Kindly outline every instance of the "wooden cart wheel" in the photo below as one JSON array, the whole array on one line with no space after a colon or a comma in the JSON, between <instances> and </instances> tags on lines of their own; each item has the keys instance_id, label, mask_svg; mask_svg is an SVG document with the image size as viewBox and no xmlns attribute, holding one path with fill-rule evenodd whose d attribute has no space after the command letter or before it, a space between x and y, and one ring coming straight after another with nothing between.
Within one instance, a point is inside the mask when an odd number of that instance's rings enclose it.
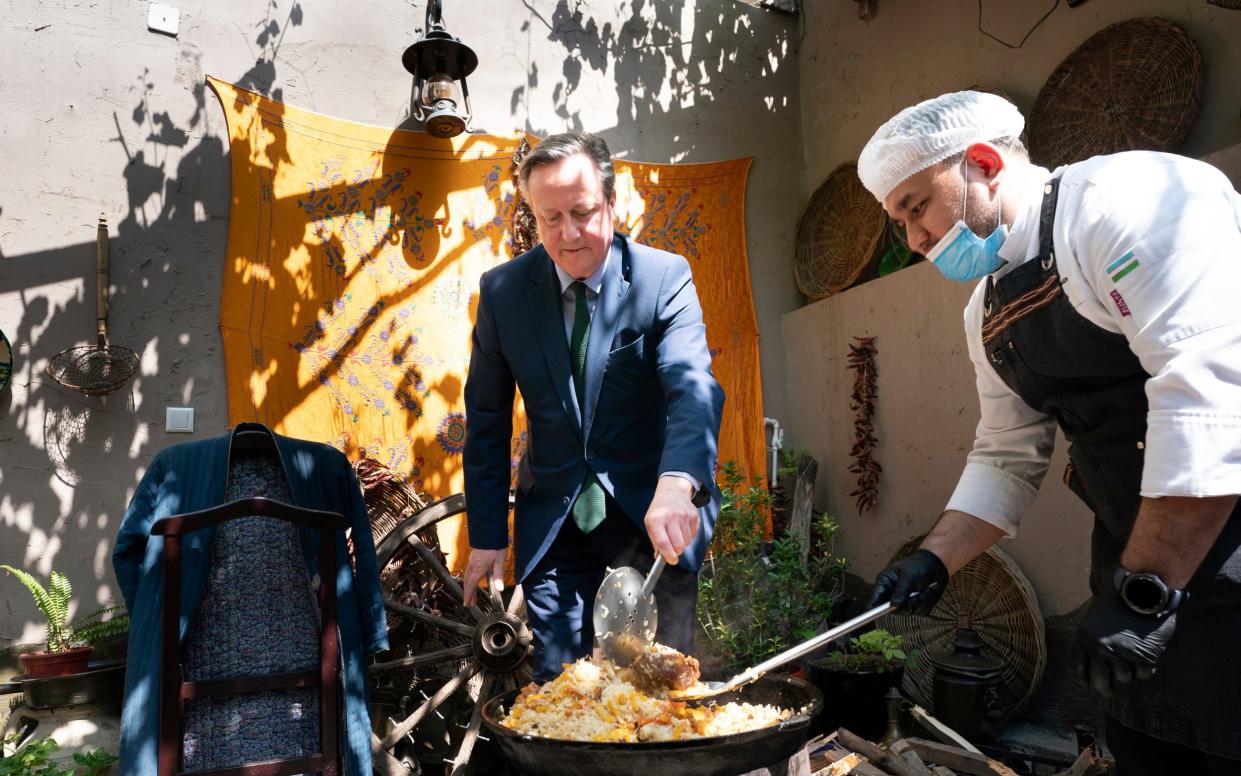
<instances>
[{"instance_id":1,"label":"wooden cart wheel","mask_svg":"<svg viewBox=\"0 0 1241 776\"><path fill-rule=\"evenodd\" d=\"M437 523L465 511L465 496L459 493L429 505L403 519L375 541L389 624L390 651L369 669L375 688L374 705L389 722L385 736L375 738L375 772L394 775L442 768L446 776L466 775L481 729L481 706L494 695L529 683L534 678L531 666L532 638L525 621L524 599L520 586L514 587L505 601L493 592L481 591L476 606L464 608L462 583L452 575L438 546Z\"/></svg>"}]
</instances>

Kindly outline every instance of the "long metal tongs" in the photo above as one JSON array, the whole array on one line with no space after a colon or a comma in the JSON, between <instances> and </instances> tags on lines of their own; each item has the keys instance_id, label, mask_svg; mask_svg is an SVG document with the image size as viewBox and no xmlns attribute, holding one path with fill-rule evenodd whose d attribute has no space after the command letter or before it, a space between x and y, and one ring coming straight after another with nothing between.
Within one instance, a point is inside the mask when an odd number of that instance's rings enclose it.
<instances>
[{"instance_id":1,"label":"long metal tongs","mask_svg":"<svg viewBox=\"0 0 1241 776\"><path fill-rule=\"evenodd\" d=\"M863 613L800 644L794 646L740 673L723 683L703 683L683 691L672 691L668 696L678 700L700 700L735 690L756 680L771 670L804 656L829 643L855 631L889 613L893 608L892 603L884 603Z\"/></svg>"}]
</instances>

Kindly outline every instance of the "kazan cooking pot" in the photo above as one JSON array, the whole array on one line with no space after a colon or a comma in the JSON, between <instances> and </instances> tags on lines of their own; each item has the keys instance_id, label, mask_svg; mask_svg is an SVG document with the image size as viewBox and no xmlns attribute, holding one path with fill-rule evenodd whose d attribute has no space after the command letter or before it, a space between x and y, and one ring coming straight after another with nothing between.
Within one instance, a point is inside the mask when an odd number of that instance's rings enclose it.
<instances>
[{"instance_id":1,"label":"kazan cooking pot","mask_svg":"<svg viewBox=\"0 0 1241 776\"><path fill-rule=\"evenodd\" d=\"M961 628L957 633L952 651L932 658L935 669L933 684L934 713L943 722L971 741L989 740L999 734L1006 717L1006 710L1002 698L1004 662L997 657L987 654L979 634L973 628Z\"/></svg>"},{"instance_id":2,"label":"kazan cooking pot","mask_svg":"<svg viewBox=\"0 0 1241 776\"><path fill-rule=\"evenodd\" d=\"M777 725L732 735L665 742L622 743L600 743L560 740L521 734L499 723L516 699L520 690L512 690L489 700L482 709L483 722L490 734L497 740L510 765L524 776L729 776L786 761L804 746L809 734L811 720L822 709L823 699L819 690L805 680L769 675L739 689L712 699L716 703L739 702L766 704L793 710L793 716Z\"/></svg>"}]
</instances>

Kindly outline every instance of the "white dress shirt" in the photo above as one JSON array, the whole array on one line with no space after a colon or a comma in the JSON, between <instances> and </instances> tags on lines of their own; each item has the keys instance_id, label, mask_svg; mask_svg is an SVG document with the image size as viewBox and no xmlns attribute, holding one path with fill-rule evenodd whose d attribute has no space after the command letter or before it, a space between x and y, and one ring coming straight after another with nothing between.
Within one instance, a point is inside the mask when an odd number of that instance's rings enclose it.
<instances>
[{"instance_id":1,"label":"white dress shirt","mask_svg":"<svg viewBox=\"0 0 1241 776\"><path fill-rule=\"evenodd\" d=\"M1187 158L1152 152L1129 152L1092 159L1062 168L1053 238L1057 265L1067 299L1078 313L1105 330L1123 334L1150 378L1145 385L1149 408L1140 494L1145 497L1176 496L1200 497L1241 494L1241 197L1217 168ZM1015 536L1019 521L1034 499L1047 468L1054 441L1055 420L1025 404L1001 379L987 360L981 338L985 278L975 289L964 314L969 355L975 367L981 415L972 452L947 507L978 517ZM1037 255L1043 185L1052 176L1045 168L1032 167L1012 229L999 253L1008 262L993 274L996 279Z\"/></svg>"},{"instance_id":2,"label":"white dress shirt","mask_svg":"<svg viewBox=\"0 0 1241 776\"><path fill-rule=\"evenodd\" d=\"M576 296L570 287L577 280L553 262L561 290L562 310L566 335L566 341L571 347L573 325L576 312ZM615 248L614 245L609 251L604 261L591 276L582 281L586 287L586 296L589 313L593 317L597 300L601 292L603 280L608 266L614 258ZM700 484L696 478L686 472L676 471L663 472L660 476L677 476L690 482L696 493L700 488ZM578 397L579 404L585 401L582 397Z\"/></svg>"}]
</instances>

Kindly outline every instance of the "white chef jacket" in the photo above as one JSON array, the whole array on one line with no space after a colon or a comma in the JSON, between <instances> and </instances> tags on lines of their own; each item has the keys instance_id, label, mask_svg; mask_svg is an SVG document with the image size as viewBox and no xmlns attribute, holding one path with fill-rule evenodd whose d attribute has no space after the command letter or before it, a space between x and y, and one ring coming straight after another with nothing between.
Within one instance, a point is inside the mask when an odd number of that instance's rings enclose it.
<instances>
[{"instance_id":1,"label":"white chef jacket","mask_svg":"<svg viewBox=\"0 0 1241 776\"><path fill-rule=\"evenodd\" d=\"M1148 419L1140 494L1145 497L1241 495L1241 198L1223 174L1208 164L1169 154L1140 151L1097 157L1059 169L1062 173L1053 234L1055 257L1067 299L1078 313L1107 331L1123 334L1147 374ZM981 338L985 278L975 289L964 314L969 356L974 364L981 411L975 443L947 509L961 511L993 524L1015 537L1020 518L1035 499L1054 445L1055 420L1029 406L1008 388L986 358ZM1034 166L1024 184L1026 191L1000 255L1007 263L992 275L997 279L1038 254L1040 211L1048 170Z\"/></svg>"}]
</instances>

